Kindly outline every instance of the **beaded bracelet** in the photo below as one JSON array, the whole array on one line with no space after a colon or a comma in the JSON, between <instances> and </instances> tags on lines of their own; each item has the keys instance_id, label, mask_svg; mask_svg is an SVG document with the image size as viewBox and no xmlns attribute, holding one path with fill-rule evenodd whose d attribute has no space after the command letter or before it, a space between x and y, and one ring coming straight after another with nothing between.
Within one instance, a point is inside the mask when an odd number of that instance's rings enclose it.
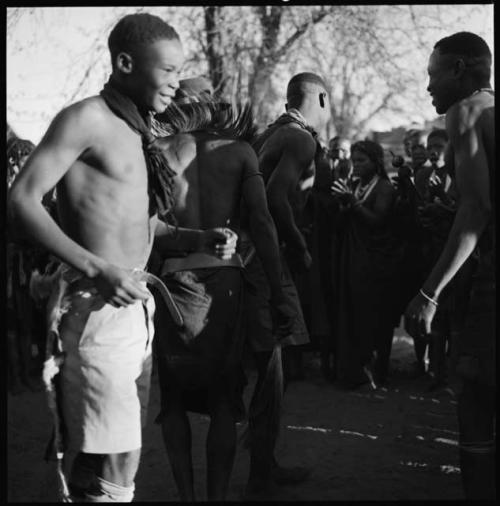
<instances>
[{"instance_id":1,"label":"beaded bracelet","mask_svg":"<svg viewBox=\"0 0 500 506\"><path fill-rule=\"evenodd\" d=\"M430 297L421 289L420 288L420 293L424 298L437 307L438 306L438 302Z\"/></svg>"}]
</instances>

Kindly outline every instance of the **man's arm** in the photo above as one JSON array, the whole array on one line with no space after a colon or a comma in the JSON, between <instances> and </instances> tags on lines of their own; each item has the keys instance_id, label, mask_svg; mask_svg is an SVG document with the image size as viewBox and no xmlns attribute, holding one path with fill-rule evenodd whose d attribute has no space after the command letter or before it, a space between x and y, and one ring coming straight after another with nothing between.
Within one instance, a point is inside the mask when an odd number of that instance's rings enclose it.
<instances>
[{"instance_id":1,"label":"man's arm","mask_svg":"<svg viewBox=\"0 0 500 506\"><path fill-rule=\"evenodd\" d=\"M9 218L15 229L28 239L38 244L69 265L91 278L95 278L97 288L106 301L116 306L123 306L133 302L137 299L147 299L149 295L128 273L110 264L81 246L65 234L48 213L42 203L43 196L55 186L81 154L92 145L92 139L100 117L91 106L80 103L66 108L56 116L42 140L34 151L11 187L8 198L8 208Z\"/></svg>"},{"instance_id":2,"label":"man's arm","mask_svg":"<svg viewBox=\"0 0 500 506\"><path fill-rule=\"evenodd\" d=\"M269 283L273 300L282 297L281 282L281 276L282 272L276 228L268 208L265 185L258 169L258 160L250 146L244 161L242 196L248 214L251 237L257 254L261 261Z\"/></svg>"},{"instance_id":3,"label":"man's arm","mask_svg":"<svg viewBox=\"0 0 500 506\"><path fill-rule=\"evenodd\" d=\"M311 136L305 132L299 130L295 132L290 132L285 142L282 155L267 184L267 194L270 212L275 222L280 236L297 256L303 257L307 252L307 244L295 222L292 208L290 204L290 196L295 190L302 175L310 165L314 158L316 145Z\"/></svg>"},{"instance_id":4,"label":"man's arm","mask_svg":"<svg viewBox=\"0 0 500 506\"><path fill-rule=\"evenodd\" d=\"M460 197L456 215L446 243L441 255L422 288L423 292L435 301L444 289L474 250L491 214L491 207L489 187L490 183L487 157L480 129L476 119L471 117L471 111L467 105L458 104L449 111L446 118L446 127L454 153L456 181ZM419 293L410 303L406 311L406 317L412 319L406 326L412 334L429 333L435 307Z\"/></svg>"},{"instance_id":5,"label":"man's arm","mask_svg":"<svg viewBox=\"0 0 500 506\"><path fill-rule=\"evenodd\" d=\"M160 220L155 216L152 220L154 220L153 225L155 237L154 240L154 247L161 257L179 253L188 253L196 251L203 251L223 259L228 259L235 253L237 240L238 236L235 232L227 228L217 228L205 230L180 228L166 223Z\"/></svg>"},{"instance_id":6,"label":"man's arm","mask_svg":"<svg viewBox=\"0 0 500 506\"><path fill-rule=\"evenodd\" d=\"M161 255L165 255L171 252L191 252L197 250L202 231L197 229L191 229L177 228L173 225L166 223L155 216L155 224L154 228L155 232L154 246Z\"/></svg>"},{"instance_id":7,"label":"man's arm","mask_svg":"<svg viewBox=\"0 0 500 506\"><path fill-rule=\"evenodd\" d=\"M474 250L482 233L490 218L491 210L488 163L481 133L477 124L469 117L470 111L467 106L462 105L452 109L446 119L446 124L452 146L455 154L456 182L460 198L456 215L445 246L439 259L423 287L424 292L434 298L438 298L443 289L447 285Z\"/></svg>"}]
</instances>

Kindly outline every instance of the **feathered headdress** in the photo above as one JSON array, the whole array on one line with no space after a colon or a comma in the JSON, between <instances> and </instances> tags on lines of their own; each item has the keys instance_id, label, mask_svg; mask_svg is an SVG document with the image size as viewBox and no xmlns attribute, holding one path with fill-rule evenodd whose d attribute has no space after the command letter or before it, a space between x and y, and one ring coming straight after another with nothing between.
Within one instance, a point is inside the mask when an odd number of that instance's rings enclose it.
<instances>
[{"instance_id":1,"label":"feathered headdress","mask_svg":"<svg viewBox=\"0 0 500 506\"><path fill-rule=\"evenodd\" d=\"M210 84L203 78L192 78L181 81L174 100L164 112L155 116L152 122L152 129L155 135L164 136L201 131L210 132L222 137L251 142L257 131L250 104L230 103L224 101L213 94Z\"/></svg>"}]
</instances>

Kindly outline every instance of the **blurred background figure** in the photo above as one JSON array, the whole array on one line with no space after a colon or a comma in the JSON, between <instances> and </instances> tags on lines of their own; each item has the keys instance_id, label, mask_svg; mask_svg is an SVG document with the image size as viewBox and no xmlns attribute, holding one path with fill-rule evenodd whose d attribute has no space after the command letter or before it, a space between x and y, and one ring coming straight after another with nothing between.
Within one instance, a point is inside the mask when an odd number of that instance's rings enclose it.
<instances>
[{"instance_id":1,"label":"blurred background figure","mask_svg":"<svg viewBox=\"0 0 500 506\"><path fill-rule=\"evenodd\" d=\"M444 161L445 150L448 142L448 137L445 130L435 129L428 135L425 157L431 162L425 166L421 164L422 168L415 176L415 184L419 197L414 203L421 241L421 249L424 277L428 275L432 266L438 258L446 241L454 216L455 202L451 195L451 179ZM429 391L445 385L446 377L446 348L449 337L450 328L449 321L449 304L441 304L433 324L434 339L415 341L415 349L418 360L428 354L428 372L433 379L429 387ZM422 161L424 156L418 147L418 162Z\"/></svg>"},{"instance_id":2,"label":"blurred background figure","mask_svg":"<svg viewBox=\"0 0 500 506\"><path fill-rule=\"evenodd\" d=\"M418 143L421 136L421 130L414 128L409 128L405 133L403 139L403 144L404 152L406 156L404 162L411 163L411 152L413 144Z\"/></svg>"},{"instance_id":3,"label":"blurred background figure","mask_svg":"<svg viewBox=\"0 0 500 506\"><path fill-rule=\"evenodd\" d=\"M15 241L10 230L7 230L7 299L8 379L10 392L14 394L22 393L26 387L38 391L41 387L41 383L34 378L39 377L43 358L43 342L44 332L43 315L40 315L29 293L29 285L31 274L37 264L37 250ZM7 185L9 189L35 147L31 141L19 138L13 132L7 143Z\"/></svg>"},{"instance_id":4,"label":"blurred background figure","mask_svg":"<svg viewBox=\"0 0 500 506\"><path fill-rule=\"evenodd\" d=\"M352 172L352 166L350 160L350 155L351 143L348 139L338 136L334 136L329 143L329 150L330 166L333 173L333 180L341 178L345 180L351 176Z\"/></svg>"},{"instance_id":5,"label":"blurred background figure","mask_svg":"<svg viewBox=\"0 0 500 506\"><path fill-rule=\"evenodd\" d=\"M407 156L407 159L393 154L392 165L397 171L397 175L392 179L396 190L396 197L394 209L394 232L403 252L399 306L401 316L415 291L421 286L427 270L424 261L423 247L425 231L418 217L418 209L422 204L422 198L420 192L423 192L423 188L417 189L415 174L426 165L428 156L424 141L425 135L423 131L415 129L411 129L406 132L403 141L404 152ZM427 343L422 340L414 340L415 361L410 370L410 376L418 377L426 373L426 363Z\"/></svg>"},{"instance_id":6,"label":"blurred background figure","mask_svg":"<svg viewBox=\"0 0 500 506\"><path fill-rule=\"evenodd\" d=\"M315 161L315 179L311 196L313 207L313 221L311 250L312 254L311 279L311 298L310 327L311 341L320 354L321 369L325 379L332 380L336 378L335 366L336 346L335 328L332 309L336 305L333 279L337 277L341 235L337 233L337 222L340 209L339 200L331 196L331 185L338 179L347 182L351 176L352 170L350 159L350 140L336 136L329 140L328 150L324 148L318 152Z\"/></svg>"},{"instance_id":7,"label":"blurred background figure","mask_svg":"<svg viewBox=\"0 0 500 506\"><path fill-rule=\"evenodd\" d=\"M427 150L431 164L420 171L416 177L416 186L421 189L422 198L417 210L418 220L424 232L423 236L422 251L427 276L443 250L456 213L458 196L453 168L447 161L445 156L448 143L448 135L444 129L436 129L430 132L427 141ZM478 260L477 252L468 258L451 283L446 287L441 296L441 300L432 323L432 328L428 346L429 362L429 373L432 379L428 389L431 391L448 386L447 360L452 346L452 335L456 336L462 327L473 275ZM424 339L420 346L424 347L426 342Z\"/></svg>"},{"instance_id":8,"label":"blurred background figure","mask_svg":"<svg viewBox=\"0 0 500 506\"><path fill-rule=\"evenodd\" d=\"M427 146L426 145L426 135L424 131L416 131L414 135L411 137L410 144L410 155L411 161L412 177L415 179L419 171L424 167L429 166Z\"/></svg>"}]
</instances>

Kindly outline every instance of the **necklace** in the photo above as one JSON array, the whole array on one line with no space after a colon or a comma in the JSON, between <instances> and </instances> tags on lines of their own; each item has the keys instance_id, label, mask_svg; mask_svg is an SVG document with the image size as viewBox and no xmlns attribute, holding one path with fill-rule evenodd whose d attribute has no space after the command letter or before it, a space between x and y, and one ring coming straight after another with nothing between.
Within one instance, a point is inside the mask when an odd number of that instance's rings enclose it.
<instances>
[{"instance_id":1,"label":"necklace","mask_svg":"<svg viewBox=\"0 0 500 506\"><path fill-rule=\"evenodd\" d=\"M495 93L494 89L490 88L481 88L473 92L470 96L473 96L481 92L488 92L493 94Z\"/></svg>"},{"instance_id":2,"label":"necklace","mask_svg":"<svg viewBox=\"0 0 500 506\"><path fill-rule=\"evenodd\" d=\"M379 177L376 174L366 185L362 185L360 181L354 192L354 196L361 202L365 201L371 192L378 181Z\"/></svg>"}]
</instances>

